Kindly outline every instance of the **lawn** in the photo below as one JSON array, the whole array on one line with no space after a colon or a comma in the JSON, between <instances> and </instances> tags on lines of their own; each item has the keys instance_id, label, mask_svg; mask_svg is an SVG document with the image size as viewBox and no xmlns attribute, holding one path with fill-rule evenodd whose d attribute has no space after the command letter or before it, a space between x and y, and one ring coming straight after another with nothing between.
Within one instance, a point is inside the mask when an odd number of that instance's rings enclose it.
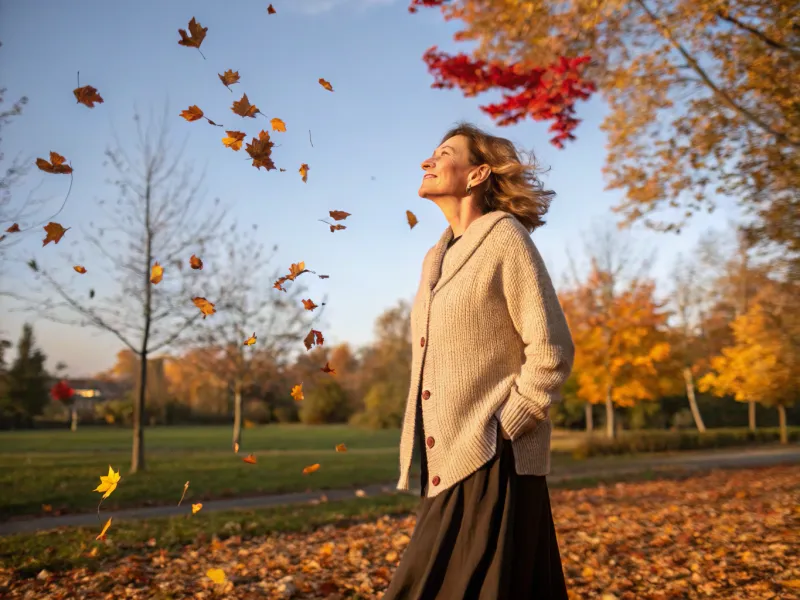
<instances>
[{"instance_id":1,"label":"lawn","mask_svg":"<svg viewBox=\"0 0 800 600\"><path fill-rule=\"evenodd\" d=\"M399 430L370 431L342 425L307 426L301 425L269 425L245 430L239 456L232 451L230 427L156 427L145 430L147 472L129 476L131 431L117 428L85 428L74 433L64 430L0 432L0 489L14 491L0 496L0 521L15 517L93 511L101 495L92 491L111 466L123 475L119 487L103 504L105 510L177 503L186 481L191 483L185 499L193 502L240 496L355 487L396 481L399 470ZM554 436L554 449L571 450L582 435L558 431ZM311 475L302 475L303 467L315 463L322 466ZM252 452L257 456L257 465L243 463L242 458ZM554 457L555 463L572 461L567 453ZM335 452L335 446L343 442L348 452Z\"/></svg>"}]
</instances>

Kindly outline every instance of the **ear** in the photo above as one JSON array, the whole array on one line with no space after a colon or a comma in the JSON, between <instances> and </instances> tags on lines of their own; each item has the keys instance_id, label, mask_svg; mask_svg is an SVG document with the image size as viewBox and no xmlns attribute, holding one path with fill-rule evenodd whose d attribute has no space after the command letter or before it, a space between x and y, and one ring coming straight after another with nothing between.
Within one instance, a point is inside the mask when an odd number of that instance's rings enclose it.
<instances>
[{"instance_id":1,"label":"ear","mask_svg":"<svg viewBox=\"0 0 800 600\"><path fill-rule=\"evenodd\" d=\"M486 164L482 164L471 171L468 176L467 180L469 185L474 188L486 181L491 173L491 168Z\"/></svg>"}]
</instances>

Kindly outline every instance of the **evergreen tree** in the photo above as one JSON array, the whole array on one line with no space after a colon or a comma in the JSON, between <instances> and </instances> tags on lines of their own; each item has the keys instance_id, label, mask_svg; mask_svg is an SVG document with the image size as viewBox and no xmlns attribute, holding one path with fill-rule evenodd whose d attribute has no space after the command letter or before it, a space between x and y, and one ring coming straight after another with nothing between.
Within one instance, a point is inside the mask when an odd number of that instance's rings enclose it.
<instances>
[{"instance_id":1,"label":"evergreen tree","mask_svg":"<svg viewBox=\"0 0 800 600\"><path fill-rule=\"evenodd\" d=\"M29 424L34 416L41 414L48 401L48 375L45 369L46 357L42 350L35 347L35 340L32 326L27 323L23 327L22 334L17 346L17 356L7 374L8 392L7 397L1 410L20 424L24 422Z\"/></svg>"}]
</instances>

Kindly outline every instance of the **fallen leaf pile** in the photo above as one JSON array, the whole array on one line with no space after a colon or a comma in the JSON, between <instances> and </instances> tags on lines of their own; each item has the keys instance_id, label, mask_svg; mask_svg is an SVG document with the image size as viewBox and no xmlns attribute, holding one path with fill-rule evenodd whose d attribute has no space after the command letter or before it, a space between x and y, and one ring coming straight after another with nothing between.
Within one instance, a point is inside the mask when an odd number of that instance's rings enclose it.
<instances>
[{"instance_id":1,"label":"fallen leaf pile","mask_svg":"<svg viewBox=\"0 0 800 600\"><path fill-rule=\"evenodd\" d=\"M718 471L680 481L671 480L621 484L581 490L551 490L551 501L570 600L783 599L797 598L800 569L796 538L800 484L800 467L789 465L762 469ZM389 517L344 526L328 525L309 533L287 533L244 539L238 523L219 534L231 537L190 544L175 552L158 547L158 539L149 547L114 562L102 560L102 545L92 566L45 574L42 578L19 579L8 569L0 570L0 586L4 586L9 599L50 597L157 598L276 598L379 599L388 585L414 530L415 516ZM105 544L114 544L112 528Z\"/></svg>"}]
</instances>

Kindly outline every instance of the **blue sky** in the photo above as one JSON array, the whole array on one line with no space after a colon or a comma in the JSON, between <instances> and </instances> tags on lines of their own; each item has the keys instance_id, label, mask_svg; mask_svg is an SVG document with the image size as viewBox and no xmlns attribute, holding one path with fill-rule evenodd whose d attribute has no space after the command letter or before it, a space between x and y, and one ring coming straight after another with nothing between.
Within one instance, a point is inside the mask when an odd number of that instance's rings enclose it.
<instances>
[{"instance_id":1,"label":"blue sky","mask_svg":"<svg viewBox=\"0 0 800 600\"><path fill-rule=\"evenodd\" d=\"M567 251L580 258L585 234L595 226L613 221L610 211L619 195L604 191L602 172L605 137L598 127L606 109L599 98L580 105L579 140L561 151L548 144L547 124L530 123L498 129L477 107L492 98L464 99L460 92L435 90L421 56L432 44L451 51L460 47L450 41L457 24L445 23L434 9L407 14L407 0L274 0L277 15L267 15L267 2L190 1L115 3L96 0L69 2L5 2L0 9L0 69L9 100L24 94L31 99L22 116L3 132L5 156L45 157L53 149L66 156L76 170L70 200L58 220L67 227L89 222L98 199L114 193L105 181L110 172L101 164L115 131L121 139L133 138L133 109L160 111L166 102L177 141L188 140L185 159L205 171L206 195L232 205L232 214L242 225L257 224L267 248L278 243L277 266L305 260L307 267L331 275L316 292L328 294L326 341L362 344L371 340L375 318L400 298L412 298L418 284L422 257L448 225L437 207L416 195L422 173L419 165L451 124L464 118L532 150L551 171L545 177L546 185L557 192L546 226L532 235L557 283L568 266ZM198 104L211 119L240 130L242 120L230 112L230 104L244 92L269 117L279 116L287 125L273 156L288 172L257 170L221 144L222 130L202 122L187 123L177 115L190 104ZM120 345L110 335L36 319L34 330L52 365L63 359L74 377L109 368ZM634 230L642 249L659 249L653 274L662 282L676 253L687 250L708 226L723 227L735 211L730 208L698 219L679 237ZM69 268L67 244L42 246L37 232L18 245L16 254L52 268ZM33 170L28 182L56 210L65 191L65 180ZM178 28L185 28L192 15L209 31L201 47L207 61L195 50L178 45ZM91 110L74 102L77 71L82 85L95 86L106 101ZM26 317L5 300L1 328L15 340ZM351 212L346 231L331 234L318 220L334 208ZM228 69L238 70L242 79L231 94L221 85L216 74ZM12 264L1 276L7 282L31 276L26 267ZM415 212L420 225L409 231L404 211ZM297 170L302 162L311 165L307 183L302 182ZM333 84L334 94L326 91L316 82L322 76ZM245 124L249 137L267 122ZM307 140L311 129L314 147Z\"/></svg>"}]
</instances>

